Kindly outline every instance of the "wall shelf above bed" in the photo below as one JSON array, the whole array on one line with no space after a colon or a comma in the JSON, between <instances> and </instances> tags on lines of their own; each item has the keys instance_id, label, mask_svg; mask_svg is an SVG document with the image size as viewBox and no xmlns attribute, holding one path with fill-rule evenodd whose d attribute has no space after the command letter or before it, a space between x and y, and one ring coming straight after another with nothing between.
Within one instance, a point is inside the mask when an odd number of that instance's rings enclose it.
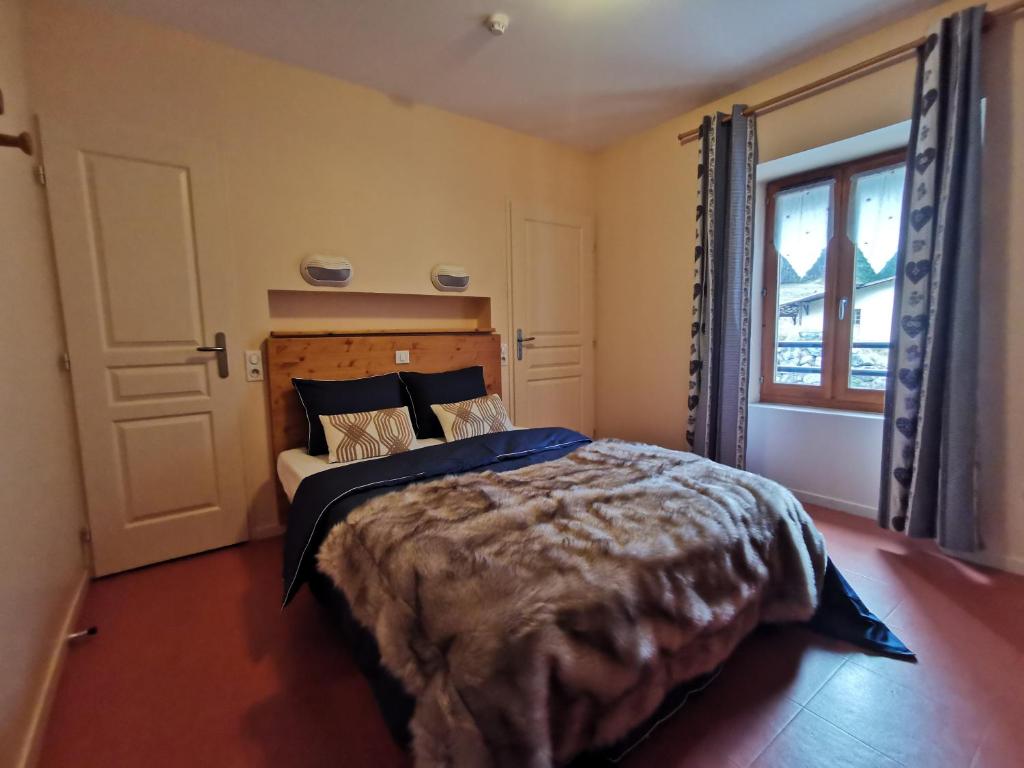
<instances>
[{"instance_id":1,"label":"wall shelf above bed","mask_svg":"<svg viewBox=\"0 0 1024 768\"><path fill-rule=\"evenodd\" d=\"M267 292L268 312L271 327L275 328L275 335L348 335L361 334L372 335L409 333L468 332L490 332L493 326L490 297L459 294L406 294L316 290L300 291L271 289Z\"/></svg>"},{"instance_id":2,"label":"wall shelf above bed","mask_svg":"<svg viewBox=\"0 0 1024 768\"><path fill-rule=\"evenodd\" d=\"M457 329L393 329L366 331L328 330L270 331L270 338L343 337L386 336L443 335L490 335L496 330L492 328L484 328L471 330Z\"/></svg>"}]
</instances>

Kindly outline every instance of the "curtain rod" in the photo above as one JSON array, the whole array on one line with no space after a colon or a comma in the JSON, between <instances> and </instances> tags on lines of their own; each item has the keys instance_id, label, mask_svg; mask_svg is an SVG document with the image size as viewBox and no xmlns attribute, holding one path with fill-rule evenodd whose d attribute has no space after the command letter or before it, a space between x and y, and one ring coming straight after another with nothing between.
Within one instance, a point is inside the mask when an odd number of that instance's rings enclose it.
<instances>
[{"instance_id":1,"label":"curtain rod","mask_svg":"<svg viewBox=\"0 0 1024 768\"><path fill-rule=\"evenodd\" d=\"M926 42L927 37L920 37L827 76L750 106L743 110L742 116L750 116L781 103L787 102L802 95L816 91L828 85L877 66L898 60L913 51ZM987 31L999 17L1011 14L1024 8L1024 0L1017 0L997 9L986 12L983 29ZM698 137L700 128L677 134L679 143L684 144ZM722 122L729 122L732 118L726 114Z\"/></svg>"}]
</instances>

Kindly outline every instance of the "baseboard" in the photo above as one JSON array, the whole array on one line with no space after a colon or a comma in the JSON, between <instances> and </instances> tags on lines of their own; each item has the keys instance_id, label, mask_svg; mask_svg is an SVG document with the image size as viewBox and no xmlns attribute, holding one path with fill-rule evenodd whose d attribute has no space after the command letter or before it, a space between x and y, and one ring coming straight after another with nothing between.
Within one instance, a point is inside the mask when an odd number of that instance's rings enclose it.
<instances>
[{"instance_id":1,"label":"baseboard","mask_svg":"<svg viewBox=\"0 0 1024 768\"><path fill-rule=\"evenodd\" d=\"M1024 574L1024 557L1020 556L983 551L971 553L963 552L957 552L943 549L942 551L949 556L975 564L1017 574ZM849 513L854 515L871 519L877 519L877 510L872 507L805 491L791 489L792 493L802 502Z\"/></svg>"},{"instance_id":2,"label":"baseboard","mask_svg":"<svg viewBox=\"0 0 1024 768\"><path fill-rule=\"evenodd\" d=\"M280 536L285 533L285 525L278 523L271 523L250 530L250 540L257 540L271 538Z\"/></svg>"},{"instance_id":3,"label":"baseboard","mask_svg":"<svg viewBox=\"0 0 1024 768\"><path fill-rule=\"evenodd\" d=\"M83 570L54 643L39 692L32 712L20 755L13 764L19 768L32 768L38 763L43 738L67 654L67 636L74 630L81 612L90 579L87 571Z\"/></svg>"},{"instance_id":4,"label":"baseboard","mask_svg":"<svg viewBox=\"0 0 1024 768\"><path fill-rule=\"evenodd\" d=\"M942 549L945 554L955 558L979 565L1018 574L1024 575L1024 557L983 551L968 553Z\"/></svg>"},{"instance_id":5,"label":"baseboard","mask_svg":"<svg viewBox=\"0 0 1024 768\"><path fill-rule=\"evenodd\" d=\"M877 518L877 511L874 507L797 489L790 489L796 498L802 502L849 513L858 516L873 519Z\"/></svg>"}]
</instances>

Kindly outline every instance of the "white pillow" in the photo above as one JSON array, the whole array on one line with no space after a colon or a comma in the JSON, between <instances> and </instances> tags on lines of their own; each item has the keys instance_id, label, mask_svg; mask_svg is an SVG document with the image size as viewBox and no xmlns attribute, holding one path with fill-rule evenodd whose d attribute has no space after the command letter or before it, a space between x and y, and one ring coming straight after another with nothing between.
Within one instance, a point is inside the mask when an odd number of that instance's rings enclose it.
<instances>
[{"instance_id":1,"label":"white pillow","mask_svg":"<svg viewBox=\"0 0 1024 768\"><path fill-rule=\"evenodd\" d=\"M430 406L441 425L447 442L481 435L512 430L513 426L500 396L495 394L447 404L435 404Z\"/></svg>"},{"instance_id":2,"label":"white pillow","mask_svg":"<svg viewBox=\"0 0 1024 768\"><path fill-rule=\"evenodd\" d=\"M319 415L323 427L328 448L328 462L341 463L396 454L410 449L415 437L407 406L393 408L336 415Z\"/></svg>"}]
</instances>

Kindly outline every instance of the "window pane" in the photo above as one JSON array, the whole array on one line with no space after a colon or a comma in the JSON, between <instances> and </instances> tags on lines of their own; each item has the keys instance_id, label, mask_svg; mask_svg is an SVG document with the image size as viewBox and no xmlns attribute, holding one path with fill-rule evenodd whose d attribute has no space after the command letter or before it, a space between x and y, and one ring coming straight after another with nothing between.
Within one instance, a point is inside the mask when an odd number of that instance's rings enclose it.
<instances>
[{"instance_id":1,"label":"window pane","mask_svg":"<svg viewBox=\"0 0 1024 768\"><path fill-rule=\"evenodd\" d=\"M828 243L832 232L833 181L823 182L778 193L775 198L774 244L778 257L778 300L776 322L776 347L774 379L776 383L820 386L822 378L823 307L826 281L826 259Z\"/></svg>"},{"instance_id":2,"label":"window pane","mask_svg":"<svg viewBox=\"0 0 1024 768\"><path fill-rule=\"evenodd\" d=\"M855 247L854 282L852 294L852 338L849 387L859 389L884 390L887 374L897 252L899 240L905 173L905 164L893 166L853 176L850 203L849 236Z\"/></svg>"}]
</instances>

